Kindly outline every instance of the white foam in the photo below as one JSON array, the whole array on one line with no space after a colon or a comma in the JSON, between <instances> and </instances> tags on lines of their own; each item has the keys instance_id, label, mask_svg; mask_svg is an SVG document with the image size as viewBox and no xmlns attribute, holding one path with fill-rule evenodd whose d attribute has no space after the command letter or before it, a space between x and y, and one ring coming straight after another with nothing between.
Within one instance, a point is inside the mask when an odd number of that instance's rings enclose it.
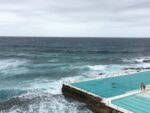
<instances>
[{"instance_id":1,"label":"white foam","mask_svg":"<svg viewBox=\"0 0 150 113\"><path fill-rule=\"evenodd\" d=\"M139 57L135 58L137 57L133 58L123 59L124 62L135 63L142 63L146 60L150 60L150 57L146 56L148 57Z\"/></svg>"},{"instance_id":2,"label":"white foam","mask_svg":"<svg viewBox=\"0 0 150 113\"><path fill-rule=\"evenodd\" d=\"M1 59L0 62L0 73L6 75L12 74L10 75L17 74L25 73L29 70L26 69L28 68L22 67L28 63L28 60L22 59Z\"/></svg>"},{"instance_id":3,"label":"white foam","mask_svg":"<svg viewBox=\"0 0 150 113\"><path fill-rule=\"evenodd\" d=\"M119 76L131 74L141 71L143 71L146 69L137 70L131 69L129 68L144 68L150 67L150 64L146 63L135 63L137 64L133 63L135 64L123 64L119 65L115 64L103 65L88 65L88 66L86 65L81 67L81 69L83 69L82 75L87 75L82 77L84 77L84 78L78 81L77 79L75 82L81 82L82 80L84 81L94 79L99 79L108 77ZM88 67L91 70L83 70ZM130 69L126 69L124 68L128 68Z\"/></svg>"},{"instance_id":4,"label":"white foam","mask_svg":"<svg viewBox=\"0 0 150 113\"><path fill-rule=\"evenodd\" d=\"M67 101L63 96L59 96L43 95L39 95L37 99L36 97L33 101L32 99L32 103L29 103L25 105L21 106L15 106L9 110L3 111L0 113L16 113L20 112L27 113L80 113L78 112L87 113L92 113L89 109L85 108L85 106L83 103L79 103L74 101ZM83 107L82 108L82 109L79 108Z\"/></svg>"},{"instance_id":5,"label":"white foam","mask_svg":"<svg viewBox=\"0 0 150 113\"><path fill-rule=\"evenodd\" d=\"M35 93L39 94L44 93L54 94L52 95L57 94L62 94L61 90L63 82L64 83L69 83L80 80L84 80L86 78L82 76L77 76L73 77L65 77L58 79L60 80L55 80L43 78L37 78L33 80L28 82L28 81L22 83L22 85L16 87L19 89L20 87L22 90L26 90L27 92L27 94Z\"/></svg>"},{"instance_id":6,"label":"white foam","mask_svg":"<svg viewBox=\"0 0 150 113\"><path fill-rule=\"evenodd\" d=\"M33 91L41 92L45 92L53 94L61 94L61 88L63 83L69 83L81 81L87 80L89 79L102 78L116 76L131 74L137 72L137 70L123 70L124 68L146 66L150 66L150 64L139 64L123 65L116 65L113 64L109 65L96 65L92 66L88 65L79 67L81 68L81 70L85 68L85 67L89 67L93 70L85 70L81 71L80 75L78 75L71 77L63 77L57 80L55 79L51 80L53 79L41 78L37 78L32 81L31 81L28 83L24 83L24 85L26 84L25 88L28 90ZM69 68L80 68L76 66L72 67ZM101 75L99 75L100 72L104 73Z\"/></svg>"},{"instance_id":7,"label":"white foam","mask_svg":"<svg viewBox=\"0 0 150 113\"><path fill-rule=\"evenodd\" d=\"M87 66L85 66L92 70L96 70L94 71L101 70L105 70L106 66L104 65L96 65L90 66L91 65Z\"/></svg>"},{"instance_id":8,"label":"white foam","mask_svg":"<svg viewBox=\"0 0 150 113\"><path fill-rule=\"evenodd\" d=\"M136 72L136 70L123 70L124 68L133 67L150 67L150 64L146 63L136 63L138 64L119 65L114 64L106 65L91 65L79 66L69 65L72 69L76 68L82 70L80 75L73 76L69 77L63 77L57 80L53 79L54 80L42 77L34 79L34 80L29 81L25 81L22 85L18 86L18 90L20 88L22 88L22 90L26 90L29 91L25 94L19 96L24 96L30 99L34 97L28 95L34 94L34 96L39 95L44 93L48 93L53 95L57 94L61 94L61 90L63 82L64 83L71 83L73 82L85 80L91 78L95 79L97 77L102 76L102 78L105 77L116 76L130 74ZM67 113L72 113L81 112L75 107L73 106L77 104L74 104L70 106L69 106L67 102L62 98L61 97L59 101L59 98L55 99L56 98L49 97L50 98L46 98L46 100L43 100L38 103L33 104L29 105L29 111L23 111L26 113L26 112L29 113L34 112L35 108L37 111L37 113L46 113L50 112L55 113ZM23 69L19 67L25 65L28 63L26 60L16 59L12 59L8 60L2 60L2 63L0 59L0 70L7 70L11 71L11 69ZM9 112L8 110L7 113L15 113L20 111L24 108L17 107L13 107ZM51 99L52 98L53 101L52 102L48 101L47 100L47 99ZM98 75L101 71L104 74L102 75ZM85 70L85 68L87 68L90 70ZM89 110L88 112L84 112L86 113L90 113ZM2 113L6 113L6 112L2 112Z\"/></svg>"},{"instance_id":9,"label":"white foam","mask_svg":"<svg viewBox=\"0 0 150 113\"><path fill-rule=\"evenodd\" d=\"M141 63L146 59L144 58L135 58L137 59L133 59L133 61L140 63Z\"/></svg>"},{"instance_id":10,"label":"white foam","mask_svg":"<svg viewBox=\"0 0 150 113\"><path fill-rule=\"evenodd\" d=\"M53 62L58 62L60 60L56 59L52 59L47 62L55 63Z\"/></svg>"},{"instance_id":11,"label":"white foam","mask_svg":"<svg viewBox=\"0 0 150 113\"><path fill-rule=\"evenodd\" d=\"M32 94L37 95L35 94L39 95L44 93L48 93L53 95L57 94L61 94L61 90L63 82L64 83L70 83L78 81L82 81L88 79L99 77L101 78L115 76L130 74L136 72L136 70L123 70L124 68L128 68L132 67L136 68L137 67L142 67L147 68L145 67L150 67L150 64L148 63L144 63L142 62L146 59L150 59L150 58L145 58L141 57L143 58L137 58L130 60L133 62L137 61L136 62L136 63L125 64L119 65L114 64L104 65L101 64L97 65L82 65L82 66L70 64L67 65L67 69L79 69L80 75L73 76L67 77L63 77L56 80L57 79L50 79L42 77L41 78L37 78L33 80L28 81L24 81L23 83L19 85L17 84L16 88L20 89L21 88L22 90L29 91L25 94L19 96L25 96L28 98L32 98L32 96L30 97L28 96ZM58 113L65 113L65 111L67 111L67 113L74 113L79 112L76 107L72 107L67 104L66 106L66 104L67 102L61 98L54 99L54 98L50 97L49 99L51 99L52 98L53 100L52 104L48 101L47 103L47 97L46 100L42 100L37 106L37 102L36 104L29 105L29 111L24 111L29 113L32 112L36 109L38 110L37 113L45 113L49 112ZM29 61L24 59L3 59L5 60L0 60L0 73L8 76L10 74L17 74L26 73L29 71L26 67L27 64L28 66ZM10 113L22 112L22 108L17 107L15 107L10 110ZM60 66L61 68L59 69L65 69L66 66L63 67L62 64L58 63L55 63L51 65L61 65ZM37 64L36 66L50 65L52 64L50 63L46 64ZM57 62L57 60L53 59L48 62ZM101 75L99 75L99 73L104 73ZM13 88L15 87L13 86L12 86ZM7 113L9 113L8 110ZM67 109L69 110L68 112ZM87 69L88 67L88 71Z\"/></svg>"}]
</instances>

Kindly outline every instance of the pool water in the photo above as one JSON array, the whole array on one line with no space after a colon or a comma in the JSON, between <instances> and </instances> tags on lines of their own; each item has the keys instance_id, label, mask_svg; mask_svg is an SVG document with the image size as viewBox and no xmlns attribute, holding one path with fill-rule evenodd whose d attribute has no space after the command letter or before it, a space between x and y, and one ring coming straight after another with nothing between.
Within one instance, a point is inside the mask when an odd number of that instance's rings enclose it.
<instances>
[{"instance_id":1,"label":"pool water","mask_svg":"<svg viewBox=\"0 0 150 113\"><path fill-rule=\"evenodd\" d=\"M141 81L142 82L144 82L146 84L150 84L150 71L144 71L146 72L142 72L129 75L123 76L113 77L101 79L91 80L82 82L72 83L71 85L81 89L95 94L101 97L107 98L117 96L125 93L129 91L135 90L140 88Z\"/></svg>"},{"instance_id":2,"label":"pool water","mask_svg":"<svg viewBox=\"0 0 150 113\"><path fill-rule=\"evenodd\" d=\"M147 94L145 97L145 94L136 94L138 95L134 95L122 98L115 100L112 101L112 103L118 106L126 109L135 113L150 113L150 94Z\"/></svg>"}]
</instances>

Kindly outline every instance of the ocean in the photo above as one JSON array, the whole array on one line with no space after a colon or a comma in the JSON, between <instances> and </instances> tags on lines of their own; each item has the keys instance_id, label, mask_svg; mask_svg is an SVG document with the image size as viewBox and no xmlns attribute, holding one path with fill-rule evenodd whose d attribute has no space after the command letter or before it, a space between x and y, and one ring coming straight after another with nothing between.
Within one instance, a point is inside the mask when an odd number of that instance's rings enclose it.
<instances>
[{"instance_id":1,"label":"ocean","mask_svg":"<svg viewBox=\"0 0 150 113\"><path fill-rule=\"evenodd\" d=\"M142 38L57 38L27 37L1 37L0 40L0 113L92 113L85 104L77 102L77 101L64 97L61 92L61 87L63 83L69 83L78 81L82 80L91 79L98 77L106 77L122 75L139 71L140 70L132 69L133 68L142 68L141 71L145 70L143 68L149 68L150 66L150 39Z\"/></svg>"}]
</instances>

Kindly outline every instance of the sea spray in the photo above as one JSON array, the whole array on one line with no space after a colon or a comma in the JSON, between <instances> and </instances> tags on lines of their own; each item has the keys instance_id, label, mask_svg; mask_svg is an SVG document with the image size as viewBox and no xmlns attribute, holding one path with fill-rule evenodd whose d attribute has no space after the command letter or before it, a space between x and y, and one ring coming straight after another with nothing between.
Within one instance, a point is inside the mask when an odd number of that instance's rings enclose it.
<instances>
[{"instance_id":1,"label":"sea spray","mask_svg":"<svg viewBox=\"0 0 150 113\"><path fill-rule=\"evenodd\" d=\"M80 38L76 39L70 39L38 38L15 38L14 36L13 40L8 38L0 38L0 103L0 113L16 113L20 112L27 113L92 113L84 104L68 99L64 98L61 92L61 88L63 83L69 83L91 79L99 78L100 79L107 77L116 76L127 75L127 74L145 70L143 68L140 70L130 68L150 67L150 63L148 62L150 58L150 39L94 39L84 39ZM140 40L136 43L135 42L136 40ZM143 49L143 44L144 45L144 52Z\"/></svg>"}]
</instances>

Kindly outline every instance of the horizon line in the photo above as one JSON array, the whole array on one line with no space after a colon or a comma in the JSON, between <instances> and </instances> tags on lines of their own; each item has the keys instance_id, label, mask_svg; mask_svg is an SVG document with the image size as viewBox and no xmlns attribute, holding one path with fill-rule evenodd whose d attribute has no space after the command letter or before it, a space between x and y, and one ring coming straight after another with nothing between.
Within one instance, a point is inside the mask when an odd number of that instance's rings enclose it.
<instances>
[{"instance_id":1,"label":"horizon line","mask_svg":"<svg viewBox=\"0 0 150 113\"><path fill-rule=\"evenodd\" d=\"M107 36L103 37L101 36L99 37L95 36L91 37L90 35L90 37L86 36L88 37L84 36L0 36L0 38L20 38L18 37L23 38L150 38L150 37L123 37L119 36L121 37L115 36L117 37L113 36L114 37L109 36L105 37Z\"/></svg>"}]
</instances>

